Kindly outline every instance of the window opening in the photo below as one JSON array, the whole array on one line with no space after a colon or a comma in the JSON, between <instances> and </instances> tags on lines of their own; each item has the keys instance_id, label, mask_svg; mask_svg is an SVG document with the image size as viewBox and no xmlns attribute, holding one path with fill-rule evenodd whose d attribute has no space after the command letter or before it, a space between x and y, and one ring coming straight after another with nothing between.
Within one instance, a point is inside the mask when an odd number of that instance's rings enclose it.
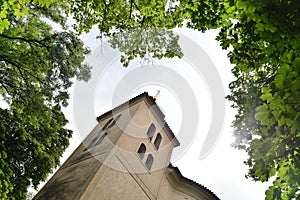
<instances>
[{"instance_id":1,"label":"window opening","mask_svg":"<svg viewBox=\"0 0 300 200\"><path fill-rule=\"evenodd\" d=\"M101 144L103 140L107 135L107 133L105 133L99 137L97 141L96 141L94 146Z\"/></svg>"},{"instance_id":2,"label":"window opening","mask_svg":"<svg viewBox=\"0 0 300 200\"><path fill-rule=\"evenodd\" d=\"M110 128L115 125L117 120L121 117L121 115L120 113L117 117L113 118L112 117L109 121L108 119L107 123L103 126L102 130L105 130Z\"/></svg>"},{"instance_id":3,"label":"window opening","mask_svg":"<svg viewBox=\"0 0 300 200\"><path fill-rule=\"evenodd\" d=\"M143 159L146 151L146 148L145 144L142 143L139 148L137 154L138 152L138 156L139 156L141 160Z\"/></svg>"},{"instance_id":4,"label":"window opening","mask_svg":"<svg viewBox=\"0 0 300 200\"><path fill-rule=\"evenodd\" d=\"M153 156L150 154L149 154L146 161L146 166L148 170L150 170L153 164Z\"/></svg>"},{"instance_id":5,"label":"window opening","mask_svg":"<svg viewBox=\"0 0 300 200\"><path fill-rule=\"evenodd\" d=\"M157 150L159 148L162 138L161 134L159 133L158 133L155 139L154 144L154 145L156 148Z\"/></svg>"},{"instance_id":6,"label":"window opening","mask_svg":"<svg viewBox=\"0 0 300 200\"><path fill-rule=\"evenodd\" d=\"M111 119L107 121L107 123L103 126L102 130L104 130L112 126L111 124L112 124L114 120L112 117Z\"/></svg>"},{"instance_id":7,"label":"window opening","mask_svg":"<svg viewBox=\"0 0 300 200\"><path fill-rule=\"evenodd\" d=\"M89 149L95 145L93 144L97 141L98 137L95 137L88 145L86 149Z\"/></svg>"},{"instance_id":8,"label":"window opening","mask_svg":"<svg viewBox=\"0 0 300 200\"><path fill-rule=\"evenodd\" d=\"M152 140L152 138L154 134L156 129L154 124L152 123L148 129L147 131L147 135L150 140Z\"/></svg>"},{"instance_id":9,"label":"window opening","mask_svg":"<svg viewBox=\"0 0 300 200\"><path fill-rule=\"evenodd\" d=\"M95 146L100 144L107 135L107 133L102 134L100 137L95 137L89 144L85 150L88 149L89 149Z\"/></svg>"}]
</instances>

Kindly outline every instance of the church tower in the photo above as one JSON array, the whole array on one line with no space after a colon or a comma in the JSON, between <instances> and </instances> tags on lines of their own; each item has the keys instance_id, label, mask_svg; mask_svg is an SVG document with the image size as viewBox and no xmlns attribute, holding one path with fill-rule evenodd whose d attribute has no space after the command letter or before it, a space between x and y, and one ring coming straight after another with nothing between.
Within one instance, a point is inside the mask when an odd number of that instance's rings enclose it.
<instances>
[{"instance_id":1,"label":"church tower","mask_svg":"<svg viewBox=\"0 0 300 200\"><path fill-rule=\"evenodd\" d=\"M155 100L146 93L143 93L97 118L98 124L84 140L67 160L39 192L34 198L34 200L45 200L58 199L69 200L103 199L112 200L123 199L138 200L149 199L153 200L158 199L219 199L211 191L200 185L182 176L178 169L170 164L170 160L173 148L180 144L164 120L164 115L155 103Z\"/></svg>"}]
</instances>

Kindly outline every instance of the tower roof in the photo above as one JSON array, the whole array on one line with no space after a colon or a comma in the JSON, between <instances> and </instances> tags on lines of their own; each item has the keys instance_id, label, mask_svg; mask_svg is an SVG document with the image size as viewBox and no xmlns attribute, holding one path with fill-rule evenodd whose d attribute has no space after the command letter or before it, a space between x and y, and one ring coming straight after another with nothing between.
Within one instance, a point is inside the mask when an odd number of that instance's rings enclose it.
<instances>
[{"instance_id":1,"label":"tower roof","mask_svg":"<svg viewBox=\"0 0 300 200\"><path fill-rule=\"evenodd\" d=\"M170 173L168 174L175 175L178 180L179 181L183 184L187 184L198 190L203 193L204 193L211 199L216 200L220 200L213 192L204 186L198 183L193 180L187 178L183 176L178 168L173 166L172 164L169 164L168 168L170 171Z\"/></svg>"},{"instance_id":2,"label":"tower roof","mask_svg":"<svg viewBox=\"0 0 300 200\"><path fill-rule=\"evenodd\" d=\"M132 98L128 101L125 102L109 111L97 117L96 119L99 123L100 119L106 118L109 116L113 115L113 113L127 108L133 105L143 101L150 107L151 107L154 112L154 113L158 119L164 122L164 127L161 128L165 129L168 135L174 144L174 147L179 146L180 144L178 140L169 126L165 120L165 116L164 114L156 103L155 99L146 92L144 92Z\"/></svg>"},{"instance_id":3,"label":"tower roof","mask_svg":"<svg viewBox=\"0 0 300 200\"><path fill-rule=\"evenodd\" d=\"M179 145L177 138L164 120L165 116L155 101L156 100L145 92L103 114L97 118L98 123L86 139L91 146L81 143L73 153L39 192L34 198L35 200L52 199L98 199L98 195L106 195L107 199L120 199L119 197L126 199L142 199L139 197L154 197L150 199L153 199L159 194L166 195L164 199L170 199L178 193L160 193L162 185L155 183L161 183L162 178L167 183L169 183L172 188L196 199L220 200L217 196L205 187L193 181L182 176L178 168L169 165L171 153L174 147ZM142 119L149 111L153 117L150 121L154 122L163 129L163 140L162 144L172 144L163 149L156 145L156 138L153 142L149 137L136 140L124 133L127 129L123 129L122 126L112 126L106 129L104 134L102 124L110 124L110 120L115 119L126 113L128 110L132 117L123 117L120 121L124 120L127 127L132 128L130 124L139 121L131 121ZM139 154L144 154L146 150L139 152L141 144L148 145L147 159L143 159ZM149 172L153 163L153 156L156 160L155 163L163 163L162 167ZM147 124L149 119L145 118L145 120L140 122ZM125 151L118 150L124 147L129 148ZM143 169L142 173L138 172L139 166ZM137 198L132 198L133 192ZM112 115L118 113L117 117ZM117 149L115 145L120 145ZM162 150L158 154L158 149ZM152 161L147 160L152 157ZM98 138L107 138L101 140ZM157 137L161 134L157 133ZM102 141L99 143L94 141ZM127 124L126 120L130 121ZM113 168L117 166L120 168Z\"/></svg>"}]
</instances>

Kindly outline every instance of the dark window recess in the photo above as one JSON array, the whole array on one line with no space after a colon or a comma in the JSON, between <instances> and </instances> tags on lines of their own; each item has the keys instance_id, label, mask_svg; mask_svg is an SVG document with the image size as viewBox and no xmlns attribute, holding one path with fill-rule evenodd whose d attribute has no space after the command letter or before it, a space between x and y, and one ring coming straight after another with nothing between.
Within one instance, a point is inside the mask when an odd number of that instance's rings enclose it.
<instances>
[{"instance_id":1,"label":"dark window recess","mask_svg":"<svg viewBox=\"0 0 300 200\"><path fill-rule=\"evenodd\" d=\"M89 149L94 146L95 142L97 141L98 137L95 137L88 145L86 149Z\"/></svg>"},{"instance_id":2,"label":"dark window recess","mask_svg":"<svg viewBox=\"0 0 300 200\"><path fill-rule=\"evenodd\" d=\"M160 149L159 148L162 138L162 137L159 132L156 137L154 143L154 147L155 145L156 149Z\"/></svg>"},{"instance_id":3,"label":"dark window recess","mask_svg":"<svg viewBox=\"0 0 300 200\"><path fill-rule=\"evenodd\" d=\"M95 146L100 144L107 135L107 133L102 134L101 136L97 137L94 138L89 144L86 149L89 149Z\"/></svg>"},{"instance_id":4,"label":"dark window recess","mask_svg":"<svg viewBox=\"0 0 300 200\"><path fill-rule=\"evenodd\" d=\"M94 146L101 144L103 140L107 135L107 133L105 133L99 137L97 141L96 141Z\"/></svg>"},{"instance_id":5,"label":"dark window recess","mask_svg":"<svg viewBox=\"0 0 300 200\"><path fill-rule=\"evenodd\" d=\"M103 126L102 130L104 130L112 126L113 126L114 119L112 117L111 119L107 121L105 125Z\"/></svg>"},{"instance_id":6,"label":"dark window recess","mask_svg":"<svg viewBox=\"0 0 300 200\"><path fill-rule=\"evenodd\" d=\"M153 164L153 156L150 154L149 154L146 161L146 166L148 170L150 170Z\"/></svg>"},{"instance_id":7,"label":"dark window recess","mask_svg":"<svg viewBox=\"0 0 300 200\"><path fill-rule=\"evenodd\" d=\"M115 125L117 120L121 117L121 115L120 113L117 117L113 118L112 117L109 121L108 119L107 123L103 126L102 130L105 130L110 128Z\"/></svg>"},{"instance_id":8,"label":"dark window recess","mask_svg":"<svg viewBox=\"0 0 300 200\"><path fill-rule=\"evenodd\" d=\"M138 156L139 156L141 160L143 159L146 151L146 148L145 144L142 143L139 148L137 154L138 152Z\"/></svg>"},{"instance_id":9,"label":"dark window recess","mask_svg":"<svg viewBox=\"0 0 300 200\"><path fill-rule=\"evenodd\" d=\"M152 140L152 138L156 130L155 125L152 123L148 129L147 131L147 135L150 140Z\"/></svg>"}]
</instances>

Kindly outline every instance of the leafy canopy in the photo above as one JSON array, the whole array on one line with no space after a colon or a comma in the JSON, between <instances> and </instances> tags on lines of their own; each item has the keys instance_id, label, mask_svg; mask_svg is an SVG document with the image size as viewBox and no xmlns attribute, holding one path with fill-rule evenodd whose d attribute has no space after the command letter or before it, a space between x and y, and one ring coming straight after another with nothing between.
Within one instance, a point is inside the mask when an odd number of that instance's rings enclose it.
<instances>
[{"instance_id":1,"label":"leafy canopy","mask_svg":"<svg viewBox=\"0 0 300 200\"><path fill-rule=\"evenodd\" d=\"M33 1L29 0L9 0L7 1L1 1L0 4L1 8L0 13L0 32L1 34L4 30L9 28L10 24L10 20L8 19L10 15L13 15L18 18L24 17L30 14L30 7L27 5L29 4ZM34 5L38 5L44 7L49 7L53 0L34 0Z\"/></svg>"},{"instance_id":2,"label":"leafy canopy","mask_svg":"<svg viewBox=\"0 0 300 200\"><path fill-rule=\"evenodd\" d=\"M217 39L224 49L230 49L228 56L233 66L232 72L237 79L229 85L231 93L227 98L233 102L233 106L238 110L234 123L236 141L234 146L244 150L250 155L246 163L249 167L248 177L264 182L274 175L276 180L266 193L266 199L287 199L298 198L300 185L300 138L300 77L300 42L300 3L295 0L286 1L274 0L207 0L195 1L189 0L167 1L145 0L116 0L102 1L90 0L84 1L76 0L62 1L40 0L30 4L27 0L19 1L1 1L1 6L8 2L0 12L0 33L2 30L1 45L8 50L1 52L6 60L14 54L8 52L15 52L22 60L2 61L4 72L1 78L2 82L1 91L10 103L10 110L3 110L4 121L8 124L16 120L17 126L9 126L11 135L17 140L24 137L13 135L14 130L23 130L27 133L40 127L42 123L36 123L42 109L47 123L62 124L59 105L64 103L67 96L66 89L72 84L68 80L82 70L87 72L87 67L81 67L80 63L85 53L80 42L76 43L77 39L71 40L73 33L53 33L47 25L38 20L41 14L64 25L67 13L71 13L76 22L74 28L78 33L87 32L96 24L100 32L99 38L108 37L112 46L121 50L122 54L121 60L125 67L133 58L156 58L182 56L177 36L170 31L171 28L184 26L201 31L218 28L219 32ZM1 186L4 195L14 187L9 177L17 177L9 166L14 158L8 158L7 149L1 153L1 167L0 176L5 173ZM15 38L26 32L17 30L20 23L25 27L32 20L31 24L37 27L29 36L25 35L21 38L43 41L52 38L47 47L40 44ZM58 145L51 141L54 132L62 133L66 139L68 134L60 125L55 131L55 126L49 126L49 138L39 152L45 152L46 144ZM24 166L24 157L22 162L15 165L20 169L18 173L25 176ZM71 60L69 65L68 55L82 55ZM36 65L29 61L30 57L40 63ZM40 102L33 105L39 108L29 110L35 101ZM25 59L25 50L29 52L29 59ZM26 126L16 119L25 120ZM28 14L28 18L18 18ZM55 118L46 116L55 115L59 115ZM44 51L35 51L40 47ZM58 149L65 149L62 144ZM42 6L49 6L49 10ZM25 95L24 91L31 91ZM61 119L53 122L52 119ZM28 76L30 81L25 81ZM36 15L30 15L33 11ZM56 8L58 12L53 12Z\"/></svg>"},{"instance_id":3,"label":"leafy canopy","mask_svg":"<svg viewBox=\"0 0 300 200\"><path fill-rule=\"evenodd\" d=\"M245 162L249 167L249 172L247 176L255 180L264 182L275 176L275 181L266 193L266 199L290 199L298 197L300 185L300 100L300 57L299 53L300 45L300 2L293 0L289 1L259 0L223 0L217 1L211 0L193 1L189 0L171 1L139 0L120 1L116 0L108 1L73 1L71 9L77 22L76 28L79 32L90 30L92 25L97 24L102 35L111 38L113 47L119 48L123 52L122 61L126 64L137 55L144 57L150 51L152 56L164 57L181 56L179 46L175 54L164 54L164 48L142 48L146 45L152 47L167 47L168 43L162 43L160 39L146 40L140 40L139 34L143 38L147 38L142 31L148 28L159 29L170 28L184 26L201 31L218 28L219 34L216 38L224 49L230 49L228 56L233 66L232 72L237 79L229 85L231 93L227 98L233 102L233 107L237 109L236 119L233 123L236 139L234 146L247 152L250 158ZM162 31L156 35L168 35ZM163 42L167 40L162 37Z\"/></svg>"},{"instance_id":4,"label":"leafy canopy","mask_svg":"<svg viewBox=\"0 0 300 200\"><path fill-rule=\"evenodd\" d=\"M238 110L234 124L236 140L235 147L245 149L250 158L245 162L249 167L248 177L264 182L274 175L276 178L271 187L266 192L266 199L290 199L298 197L300 185L300 111L300 53L300 3L296 1L263 1L246 0L230 2L231 14L234 21L230 24L221 27L220 33L217 38L225 49L230 46L233 50L227 55L234 66L232 72L237 79L229 85L231 93L227 98L233 102L233 106Z\"/></svg>"},{"instance_id":5,"label":"leafy canopy","mask_svg":"<svg viewBox=\"0 0 300 200\"><path fill-rule=\"evenodd\" d=\"M170 1L166 6L166 1L146 0L135 1L137 0L124 1L120 0L102 1L86 1L76 0L74 1L70 1L70 11L77 23L72 26L80 33L87 32L91 29L93 25L97 25L100 32L98 38L102 39L104 37L108 38L110 43L113 48L116 48L122 52L121 59L123 66L127 67L130 61L138 57L142 58L144 62L150 62L154 57L159 59L163 58L182 57L182 53L179 45L178 44L178 36L169 29L180 25L183 21L183 13L177 10L178 5L173 5L174 1Z\"/></svg>"},{"instance_id":6,"label":"leafy canopy","mask_svg":"<svg viewBox=\"0 0 300 200\"><path fill-rule=\"evenodd\" d=\"M65 18L61 18L62 4L59 8L54 2L49 8L43 7L42 1L36 2L42 4L30 4L26 1L2 1L2 7L9 3L14 12L8 12L5 19L9 22L8 28L2 30L0 34L0 94L8 104L8 108L0 108L0 199L25 199L27 189L30 185L37 186L41 181L45 180L48 174L59 164L59 160L64 151L68 146L72 131L64 128L67 122L61 110L61 106L66 106L69 95L67 89L72 85L72 81L75 76L80 79L87 80L90 76L89 71L90 67L81 63L89 52L74 33L65 29L59 32L52 30L51 26L41 19L47 18L64 26ZM15 9L21 9L27 16L21 18ZM20 4L24 5L19 8L14 6Z\"/></svg>"}]
</instances>

